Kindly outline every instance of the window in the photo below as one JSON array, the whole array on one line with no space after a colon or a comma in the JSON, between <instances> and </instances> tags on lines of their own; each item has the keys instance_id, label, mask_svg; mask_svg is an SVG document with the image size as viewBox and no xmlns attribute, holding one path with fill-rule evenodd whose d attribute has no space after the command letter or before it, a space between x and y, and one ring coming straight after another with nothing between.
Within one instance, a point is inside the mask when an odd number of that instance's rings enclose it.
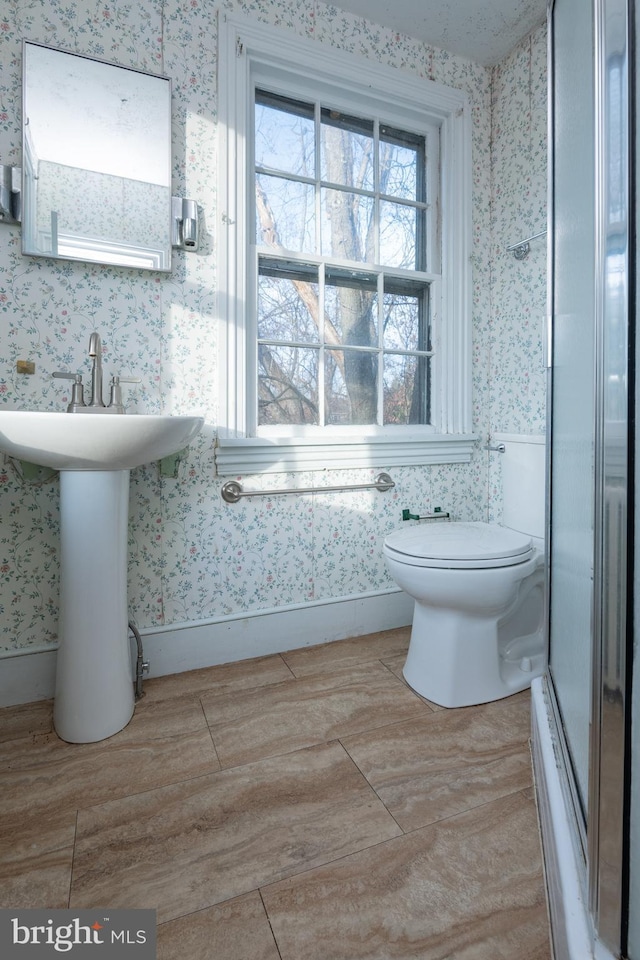
<instances>
[{"instance_id":1,"label":"window","mask_svg":"<svg viewBox=\"0 0 640 960\"><path fill-rule=\"evenodd\" d=\"M221 398L222 418L217 459L219 473L312 469L320 465L371 466L468 460L474 438L469 434L469 326L468 225L470 203L467 108L463 94L355 60L255 24L228 21L220 36L220 197L223 232L220 243L222 344L228 359Z\"/></svg>"},{"instance_id":2,"label":"window","mask_svg":"<svg viewBox=\"0 0 640 960\"><path fill-rule=\"evenodd\" d=\"M430 400L429 278L426 272L426 137L384 126L376 120L347 116L318 102L305 103L256 89L254 102L255 228L258 267L257 302L257 426L429 424Z\"/></svg>"}]
</instances>

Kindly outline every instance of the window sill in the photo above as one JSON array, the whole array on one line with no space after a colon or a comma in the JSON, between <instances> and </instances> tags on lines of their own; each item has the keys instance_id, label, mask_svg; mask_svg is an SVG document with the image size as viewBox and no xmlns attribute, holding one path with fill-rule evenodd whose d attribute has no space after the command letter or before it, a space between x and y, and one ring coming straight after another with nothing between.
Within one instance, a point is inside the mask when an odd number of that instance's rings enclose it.
<instances>
[{"instance_id":1,"label":"window sill","mask_svg":"<svg viewBox=\"0 0 640 960\"><path fill-rule=\"evenodd\" d=\"M263 438L219 439L215 455L217 476L239 476L263 473L283 473L332 469L375 468L469 462L477 437L472 434L442 434L425 437L408 437L398 440L375 437L357 439L353 437L336 437L329 441L290 439L267 440Z\"/></svg>"}]
</instances>

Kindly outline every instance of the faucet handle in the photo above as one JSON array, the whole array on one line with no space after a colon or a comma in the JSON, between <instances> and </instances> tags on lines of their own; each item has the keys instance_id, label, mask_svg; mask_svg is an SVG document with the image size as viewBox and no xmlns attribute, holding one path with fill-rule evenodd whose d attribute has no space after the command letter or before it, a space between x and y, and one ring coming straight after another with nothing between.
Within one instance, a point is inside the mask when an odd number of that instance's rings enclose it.
<instances>
[{"instance_id":1,"label":"faucet handle","mask_svg":"<svg viewBox=\"0 0 640 960\"><path fill-rule=\"evenodd\" d=\"M140 378L124 377L113 375L111 379L110 390L110 400L108 406L115 413L124 414L125 410L122 399L121 387L121 383L141 383Z\"/></svg>"},{"instance_id":2,"label":"faucet handle","mask_svg":"<svg viewBox=\"0 0 640 960\"><path fill-rule=\"evenodd\" d=\"M55 378L66 379L73 381L71 400L67 408L67 412L72 413L76 412L78 408L85 407L82 380L82 375L78 373L72 374L72 373L56 371L51 375Z\"/></svg>"}]
</instances>

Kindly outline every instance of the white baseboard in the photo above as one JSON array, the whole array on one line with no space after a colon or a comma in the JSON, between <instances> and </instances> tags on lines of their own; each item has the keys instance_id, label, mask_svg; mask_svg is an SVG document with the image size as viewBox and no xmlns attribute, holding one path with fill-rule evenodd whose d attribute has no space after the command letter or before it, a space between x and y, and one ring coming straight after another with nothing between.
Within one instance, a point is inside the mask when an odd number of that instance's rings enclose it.
<instances>
[{"instance_id":1,"label":"white baseboard","mask_svg":"<svg viewBox=\"0 0 640 960\"><path fill-rule=\"evenodd\" d=\"M41 700L49 699L53 696L55 685L56 649L33 652L25 651L24 655L3 656L0 660L0 707Z\"/></svg>"},{"instance_id":2,"label":"white baseboard","mask_svg":"<svg viewBox=\"0 0 640 960\"><path fill-rule=\"evenodd\" d=\"M413 616L413 600L402 591L391 590L380 593L316 601L285 607L233 615L207 620L140 629L145 658L151 664L148 676L154 677L251 658L361 635L410 624ZM50 650L0 657L0 707L50 698L54 695L56 651Z\"/></svg>"},{"instance_id":3,"label":"white baseboard","mask_svg":"<svg viewBox=\"0 0 640 960\"><path fill-rule=\"evenodd\" d=\"M558 767L561 762L557 749L557 736L545 687L546 677L534 679L531 688L532 729L532 749L536 790L540 820L553 948L554 960L587 960L594 957L594 939L584 895L584 866L579 863L574 838L575 828L567 807L561 778L565 775Z\"/></svg>"}]
</instances>

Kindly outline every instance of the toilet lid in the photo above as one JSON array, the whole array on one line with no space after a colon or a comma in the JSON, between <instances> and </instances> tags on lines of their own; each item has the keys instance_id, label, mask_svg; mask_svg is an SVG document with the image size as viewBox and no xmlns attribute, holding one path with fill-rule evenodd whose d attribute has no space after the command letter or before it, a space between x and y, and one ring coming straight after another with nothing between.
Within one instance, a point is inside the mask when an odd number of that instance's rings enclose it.
<instances>
[{"instance_id":1,"label":"toilet lid","mask_svg":"<svg viewBox=\"0 0 640 960\"><path fill-rule=\"evenodd\" d=\"M397 554L405 556L407 561L422 565L447 567L451 566L500 567L523 562L531 557L534 551L531 537L513 530L496 525L482 522L448 522L439 521L396 531L385 538L385 547Z\"/></svg>"}]
</instances>

